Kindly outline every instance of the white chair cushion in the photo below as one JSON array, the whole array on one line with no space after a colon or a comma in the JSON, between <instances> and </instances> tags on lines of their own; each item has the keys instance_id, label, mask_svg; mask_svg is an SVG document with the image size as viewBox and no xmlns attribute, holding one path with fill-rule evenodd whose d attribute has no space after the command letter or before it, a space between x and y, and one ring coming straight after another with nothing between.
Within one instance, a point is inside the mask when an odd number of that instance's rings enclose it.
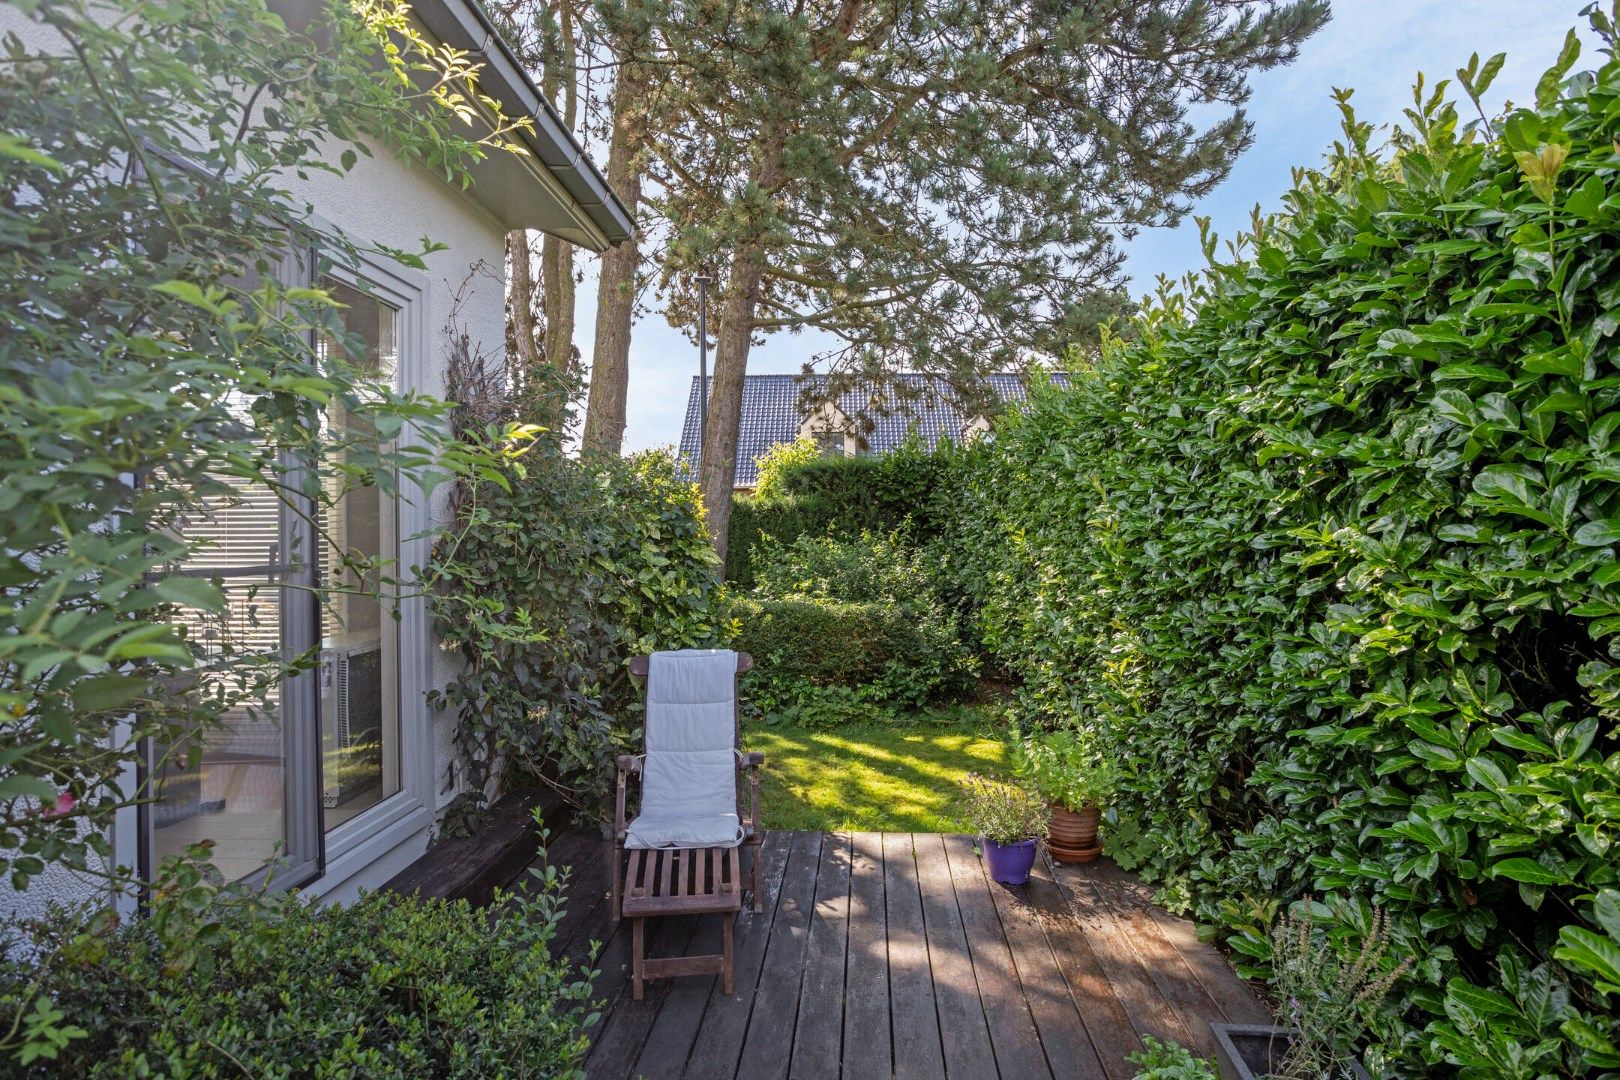
<instances>
[{"instance_id":1,"label":"white chair cushion","mask_svg":"<svg viewBox=\"0 0 1620 1080\"><path fill-rule=\"evenodd\" d=\"M641 812L627 827L627 848L736 846L743 836L736 810L735 688L736 654L729 650L686 650L652 654L649 666Z\"/></svg>"}]
</instances>

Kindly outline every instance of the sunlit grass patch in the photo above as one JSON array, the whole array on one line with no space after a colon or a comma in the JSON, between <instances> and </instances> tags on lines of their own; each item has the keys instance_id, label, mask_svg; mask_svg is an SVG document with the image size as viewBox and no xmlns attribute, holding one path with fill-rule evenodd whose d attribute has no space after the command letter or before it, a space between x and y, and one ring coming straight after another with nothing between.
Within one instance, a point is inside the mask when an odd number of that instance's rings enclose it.
<instances>
[{"instance_id":1,"label":"sunlit grass patch","mask_svg":"<svg viewBox=\"0 0 1620 1080\"><path fill-rule=\"evenodd\" d=\"M952 813L962 777L968 772L999 772L1003 769L1005 745L987 716L957 709L943 722L927 715L907 725L866 724L829 729L809 729L780 725L752 725L744 731L746 748L765 752L767 762L762 785L762 815L766 828L827 831L844 830L943 832L959 830Z\"/></svg>"}]
</instances>

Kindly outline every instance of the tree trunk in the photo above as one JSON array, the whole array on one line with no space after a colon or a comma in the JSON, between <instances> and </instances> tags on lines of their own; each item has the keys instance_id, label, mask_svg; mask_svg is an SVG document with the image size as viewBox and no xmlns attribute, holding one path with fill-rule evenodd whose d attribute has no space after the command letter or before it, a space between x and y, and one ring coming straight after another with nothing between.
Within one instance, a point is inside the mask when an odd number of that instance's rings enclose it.
<instances>
[{"instance_id":1,"label":"tree trunk","mask_svg":"<svg viewBox=\"0 0 1620 1080\"><path fill-rule=\"evenodd\" d=\"M624 433L630 345L640 259L638 231L633 231L630 237L604 254L601 265L587 413L581 442L584 452L619 455ZM642 65L628 58L631 45L620 51L625 59L613 100L613 125L606 180L633 217L637 213L644 175L641 151L644 144L647 100L653 88Z\"/></svg>"},{"instance_id":2,"label":"tree trunk","mask_svg":"<svg viewBox=\"0 0 1620 1080\"><path fill-rule=\"evenodd\" d=\"M764 254L761 242L756 240L735 250L727 278L717 334L714 372L700 469L702 494L711 539L723 566L728 548L733 485L735 480L742 399L754 324L754 317L763 278Z\"/></svg>"},{"instance_id":3,"label":"tree trunk","mask_svg":"<svg viewBox=\"0 0 1620 1080\"><path fill-rule=\"evenodd\" d=\"M548 235L543 238L541 262L546 322L546 361L559 373L572 374L575 368L576 352L574 348L575 313L574 252L572 243Z\"/></svg>"},{"instance_id":4,"label":"tree trunk","mask_svg":"<svg viewBox=\"0 0 1620 1080\"><path fill-rule=\"evenodd\" d=\"M534 305L535 282L528 232L520 229L508 232L506 238L506 253L508 268L508 342L513 356L511 373L520 383L532 384L544 362L541 343L544 330L536 316Z\"/></svg>"},{"instance_id":5,"label":"tree trunk","mask_svg":"<svg viewBox=\"0 0 1620 1080\"><path fill-rule=\"evenodd\" d=\"M545 357L556 373L569 376L575 368L574 332L575 328L575 296L573 244L548 234L543 240L541 257L544 313L546 318ZM578 51L575 39L574 12L570 3L560 4L560 26L566 61L552 66L545 79L545 91L553 103L560 106L562 120L570 133L576 129L578 115L578 78L576 70Z\"/></svg>"}]
</instances>

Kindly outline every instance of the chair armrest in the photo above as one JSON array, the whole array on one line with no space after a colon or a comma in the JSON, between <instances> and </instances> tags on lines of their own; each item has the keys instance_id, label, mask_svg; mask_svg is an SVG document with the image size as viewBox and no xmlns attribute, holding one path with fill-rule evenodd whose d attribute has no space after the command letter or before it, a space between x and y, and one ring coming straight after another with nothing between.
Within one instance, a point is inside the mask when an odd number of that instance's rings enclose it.
<instances>
[{"instance_id":1,"label":"chair armrest","mask_svg":"<svg viewBox=\"0 0 1620 1080\"><path fill-rule=\"evenodd\" d=\"M627 832L626 806L627 800L627 780L630 773L641 774L644 766L644 758L636 755L619 755L616 759L616 771L614 833L614 844L622 844Z\"/></svg>"}]
</instances>

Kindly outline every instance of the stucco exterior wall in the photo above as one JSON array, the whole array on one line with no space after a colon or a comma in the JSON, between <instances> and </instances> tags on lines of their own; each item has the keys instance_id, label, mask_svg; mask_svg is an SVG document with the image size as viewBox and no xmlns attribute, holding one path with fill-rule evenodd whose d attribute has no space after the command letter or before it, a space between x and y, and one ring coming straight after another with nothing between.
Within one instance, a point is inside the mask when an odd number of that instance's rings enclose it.
<instances>
[{"instance_id":1,"label":"stucco exterior wall","mask_svg":"<svg viewBox=\"0 0 1620 1080\"><path fill-rule=\"evenodd\" d=\"M288 184L295 197L306 200L323 221L357 241L377 243L405 250L419 250L423 236L447 248L426 256L426 383L412 388L442 397L450 347L449 329L452 313L459 331L467 333L475 350L495 359L504 349L504 229L476 203L419 165L403 161L377 146L371 158L362 157L354 170L343 178L320 173ZM454 721L450 715L433 716L433 799L436 813L454 797L462 784L453 747ZM425 850L426 837L418 837L349 880L328 889L326 896L338 901L352 897L360 887L372 888L386 881ZM430 686L441 690L458 671L459 658L434 639ZM432 518L436 525L447 521L449 490L442 486L433 497ZM402 709L427 708L425 702L401 702Z\"/></svg>"}]
</instances>

